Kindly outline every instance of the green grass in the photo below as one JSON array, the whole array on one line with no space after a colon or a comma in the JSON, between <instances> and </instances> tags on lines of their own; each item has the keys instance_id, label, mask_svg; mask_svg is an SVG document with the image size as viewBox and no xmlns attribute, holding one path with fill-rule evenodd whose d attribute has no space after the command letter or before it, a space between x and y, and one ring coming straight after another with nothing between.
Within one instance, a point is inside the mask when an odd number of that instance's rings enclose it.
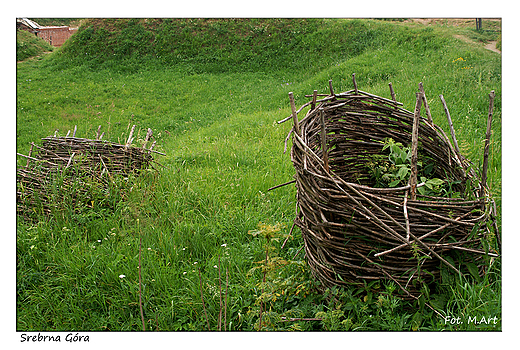
<instances>
[{"instance_id":1,"label":"green grass","mask_svg":"<svg viewBox=\"0 0 520 350\"><path fill-rule=\"evenodd\" d=\"M392 82L398 98L412 111L419 81L424 84L435 123L448 130L438 94L445 95L463 154L477 165L482 161L489 91L496 92L489 174L491 190L501 212L501 56L452 37L448 27L423 28L394 22L333 20L295 21L284 27L282 20L218 21L148 21L108 22L106 33L86 26L78 33L90 31L90 41L80 35L46 58L17 64L17 151L26 155L31 141L53 134L57 128L62 136L77 125L79 137L93 137L99 124L110 140L124 142L130 127L136 123L140 139L150 126L160 150L168 155L158 157L164 167L131 180L125 201L117 201L110 211L94 208L69 214L63 213L31 223L17 220L17 329L21 331L52 330L141 330L138 276L139 239L142 239L142 299L147 330L206 330L219 328L220 296L227 297L226 330L258 330L261 307L264 330L500 330L502 325L466 323L468 317L501 317L501 264L497 260L486 277L477 281L469 275L461 277L447 273L426 299L442 316L461 317L463 324L452 325L423 304L403 301L397 297L398 290L390 283L370 284L365 288L332 289L322 294L311 276L302 251L296 255L303 243L298 229L281 249L295 214L295 188L290 185L268 192L267 188L291 180L294 173L288 152L283 154L284 140L292 125L275 123L291 114L287 94L293 90L298 106L306 102L303 96L315 90L326 93L331 78L336 92L351 89L351 74L355 72L359 89L389 98L388 82ZM286 321L290 318L319 318L323 321ZM175 55L167 42L180 42ZM161 47L165 50L164 58L153 58ZM342 39L345 27L350 29L348 42ZM99 54L94 58L83 58L96 49ZM196 39L181 33L198 32ZM77 47L82 41L93 46ZM20 156L18 166L26 163ZM198 44L206 48L198 53ZM125 56L116 59L113 52ZM204 54L215 51L209 59Z\"/></svg>"},{"instance_id":2,"label":"green grass","mask_svg":"<svg viewBox=\"0 0 520 350\"><path fill-rule=\"evenodd\" d=\"M16 33L17 38L16 55L16 61L22 61L32 57L40 55L45 52L49 52L54 50L55 48L42 39L37 37L37 36L24 30L17 30Z\"/></svg>"}]
</instances>

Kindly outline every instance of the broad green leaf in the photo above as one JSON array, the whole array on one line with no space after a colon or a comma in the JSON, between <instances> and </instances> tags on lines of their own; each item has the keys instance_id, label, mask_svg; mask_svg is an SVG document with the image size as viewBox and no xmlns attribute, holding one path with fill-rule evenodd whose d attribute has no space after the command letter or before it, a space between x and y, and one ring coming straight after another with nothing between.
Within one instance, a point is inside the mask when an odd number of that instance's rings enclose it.
<instances>
[{"instance_id":1,"label":"broad green leaf","mask_svg":"<svg viewBox=\"0 0 520 350\"><path fill-rule=\"evenodd\" d=\"M398 177L402 180L406 178L408 174L409 170L407 167L403 166L404 167L400 167L399 172L398 170L397 177Z\"/></svg>"},{"instance_id":2,"label":"broad green leaf","mask_svg":"<svg viewBox=\"0 0 520 350\"><path fill-rule=\"evenodd\" d=\"M394 181L393 181L389 183L389 187L395 187L399 184L400 180L396 180Z\"/></svg>"},{"instance_id":3,"label":"broad green leaf","mask_svg":"<svg viewBox=\"0 0 520 350\"><path fill-rule=\"evenodd\" d=\"M429 183L434 186L442 185L445 182L442 180L437 178L433 178L433 179L428 180L428 184Z\"/></svg>"},{"instance_id":4,"label":"broad green leaf","mask_svg":"<svg viewBox=\"0 0 520 350\"><path fill-rule=\"evenodd\" d=\"M475 278L475 280L480 281L480 277L479 273L478 268L474 263L467 263L465 264L473 278Z\"/></svg>"},{"instance_id":5,"label":"broad green leaf","mask_svg":"<svg viewBox=\"0 0 520 350\"><path fill-rule=\"evenodd\" d=\"M423 317L421 312L419 311L413 315L411 322L413 331L417 331L419 328L423 320Z\"/></svg>"}]
</instances>

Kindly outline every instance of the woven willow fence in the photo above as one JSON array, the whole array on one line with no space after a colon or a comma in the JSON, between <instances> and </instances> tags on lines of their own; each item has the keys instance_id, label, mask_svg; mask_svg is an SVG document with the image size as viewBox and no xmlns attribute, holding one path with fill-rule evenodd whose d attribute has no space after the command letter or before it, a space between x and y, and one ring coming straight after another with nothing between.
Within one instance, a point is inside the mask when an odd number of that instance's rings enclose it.
<instances>
[{"instance_id":1,"label":"woven willow fence","mask_svg":"<svg viewBox=\"0 0 520 350\"><path fill-rule=\"evenodd\" d=\"M386 279L394 281L403 292L403 298L418 298L422 286L440 278L440 264L460 273L450 257L454 252L483 264L483 257L498 258L498 252L488 243L499 235L495 217L495 203L490 197L486 183L489 142L494 92L490 93L490 104L483 173L480 178L467 160L460 154L447 107L441 95L450 126L453 144L442 130L433 123L423 88L420 83L415 112L410 112L395 100L395 94L390 83L391 100L359 90L353 74L354 89L336 95L329 80L330 94L307 95L311 100L296 111L293 95L289 93L292 115L278 123L292 119L294 124L286 140L293 134L291 157L296 173L294 182L296 183L298 213L294 223L301 229L307 259L313 274L324 286L361 284L367 281ZM405 145L411 145L411 174L407 185L395 188L376 188L369 170L373 156L382 154L383 141L390 138ZM417 183L418 152L435 162L434 176L452 184L452 191L464 194L458 198L441 197L421 195L418 190L426 183ZM298 113L310 106L304 118L298 121ZM426 118L419 115L424 104Z\"/></svg>"},{"instance_id":2,"label":"woven willow fence","mask_svg":"<svg viewBox=\"0 0 520 350\"><path fill-rule=\"evenodd\" d=\"M17 214L29 219L36 210L41 214L50 214L56 203L56 192L74 198L78 198L94 189L108 193L108 186L114 179L115 174L125 176L153 166L156 162L151 153L165 155L152 149L157 145L155 140L149 148L146 148L152 134L152 130L148 129L143 145L139 147L132 146L135 124L131 130L127 141L125 145L103 140L104 133L100 134L101 125L98 129L95 140L75 137L77 128L70 137L70 130L65 137L54 136L43 138L41 147L32 142L29 155L16 154L27 159L26 166L17 168Z\"/></svg>"}]
</instances>

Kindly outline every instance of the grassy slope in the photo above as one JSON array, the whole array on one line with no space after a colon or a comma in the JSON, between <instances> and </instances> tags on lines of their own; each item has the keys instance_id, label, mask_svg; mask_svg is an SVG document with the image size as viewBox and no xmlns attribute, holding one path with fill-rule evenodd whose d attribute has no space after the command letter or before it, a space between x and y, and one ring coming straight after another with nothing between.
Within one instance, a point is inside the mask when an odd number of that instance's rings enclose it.
<instances>
[{"instance_id":1,"label":"grassy slope","mask_svg":"<svg viewBox=\"0 0 520 350\"><path fill-rule=\"evenodd\" d=\"M23 30L17 30L16 34L17 38L16 57L17 61L22 61L32 57L40 55L45 52L49 52L54 50L55 48L42 39L35 36L35 35Z\"/></svg>"},{"instance_id":2,"label":"grassy slope","mask_svg":"<svg viewBox=\"0 0 520 350\"><path fill-rule=\"evenodd\" d=\"M27 153L29 142L54 133L58 127L63 135L77 124L80 136L93 135L100 123L111 140L122 139L134 122L142 131L151 126L162 150L168 154L162 161L167 169L145 175L134 185L127 202L121 202L113 214L99 210L85 211L80 215L59 217L33 225L19 222L17 242L18 270L18 329L23 330L136 330L140 329L137 283L138 232L143 238L143 299L148 329L206 329L199 288L199 267L212 330L216 329L219 310L217 261L221 259L221 271L229 270L227 329L253 330L258 321L262 274L257 270L249 271L265 258L265 240L247 233L261 222L283 225L282 234L288 234L295 209L294 187L289 186L267 193L265 189L291 179L293 172L288 155L283 155L283 141L291 125L273 123L289 115L287 91L294 91L299 105L304 102L303 95L315 89L326 93L331 78L337 92L351 88L350 73L355 72L360 89L388 97L388 82L392 81L399 100L412 110L418 81L423 81L435 121L447 130L438 96L441 92L447 100L463 153L476 163L481 159L489 90L497 92L489 182L500 204L501 188L501 87L500 56L465 44L436 29L403 27L395 24L363 21L324 20L302 34L280 31L269 45L265 43L275 23L246 23L248 30L237 31L237 24L211 23L213 30L229 34L240 32L244 43L233 41L236 49L234 59L226 56L229 50L219 36L202 37L198 43L187 41L182 52L163 60L137 56L127 49L125 58L90 60L79 66L75 56L67 57L67 45L50 60L18 64L17 143L20 152ZM416 314L412 306L391 297L358 291L333 291L343 306L330 302L314 290L307 269L302 270L303 254L293 258L303 242L298 231L282 251L279 243L271 242L273 258L277 254L289 264L277 271L268 268L269 285L264 286L263 298L272 310L263 321L281 317L312 317L324 311L325 322L268 323L274 329L457 329L426 310ZM444 286L430 301L445 315L500 314L500 279L487 279L470 287L464 281ZM213 61L191 50L198 44L208 43L215 38ZM350 28L357 40L357 51L352 50L352 43L342 43L339 29ZM258 46L264 39L264 51L256 56L244 49L253 39ZM294 53L303 46L312 47L303 58ZM464 325L462 329L497 329L492 327ZM127 47L145 49L131 40L127 37ZM319 55L329 44L338 50ZM294 47L281 50L289 41Z\"/></svg>"}]
</instances>

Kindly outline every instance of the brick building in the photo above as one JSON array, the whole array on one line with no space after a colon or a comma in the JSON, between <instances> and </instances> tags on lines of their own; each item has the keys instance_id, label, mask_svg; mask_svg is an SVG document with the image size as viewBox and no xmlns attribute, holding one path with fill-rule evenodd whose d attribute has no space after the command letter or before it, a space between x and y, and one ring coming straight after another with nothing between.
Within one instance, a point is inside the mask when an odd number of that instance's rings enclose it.
<instances>
[{"instance_id":1,"label":"brick building","mask_svg":"<svg viewBox=\"0 0 520 350\"><path fill-rule=\"evenodd\" d=\"M51 45L57 47L61 46L71 35L77 31L77 28L71 28L67 26L40 26L35 22L26 18L17 18L17 29L27 30L32 33L46 41Z\"/></svg>"}]
</instances>

